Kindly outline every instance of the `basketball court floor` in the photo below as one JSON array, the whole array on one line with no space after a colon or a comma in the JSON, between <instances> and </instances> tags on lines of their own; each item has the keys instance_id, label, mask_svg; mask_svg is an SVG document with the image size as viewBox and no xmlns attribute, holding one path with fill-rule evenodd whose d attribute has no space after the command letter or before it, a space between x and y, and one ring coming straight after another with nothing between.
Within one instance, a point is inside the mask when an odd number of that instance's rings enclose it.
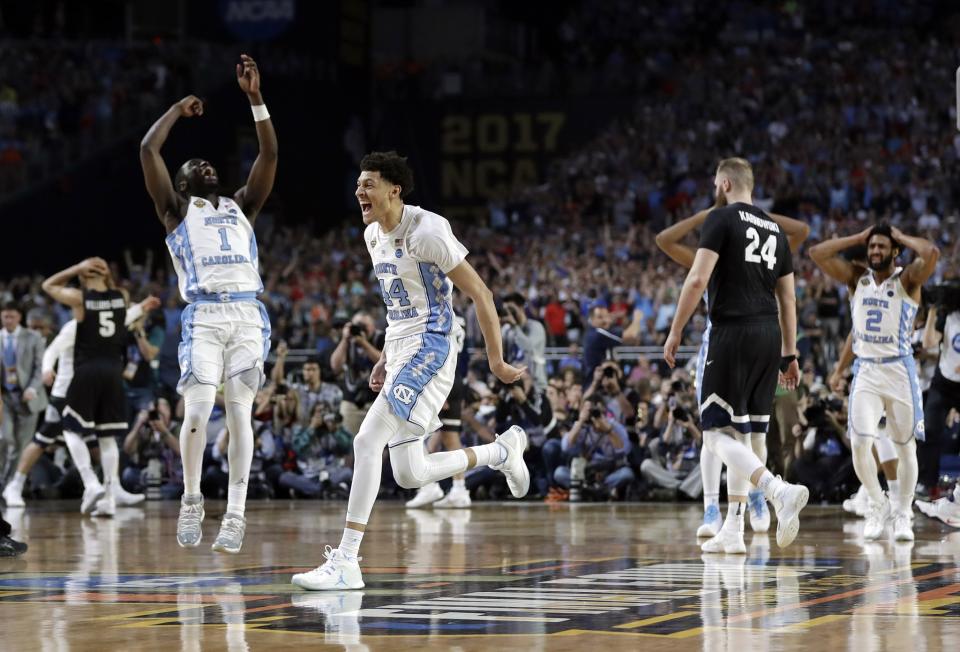
<instances>
[{"instance_id":1,"label":"basketball court floor","mask_svg":"<svg viewBox=\"0 0 960 652\"><path fill-rule=\"evenodd\" d=\"M955 648L960 635L960 534L916 514L916 543L863 542L862 521L844 516L837 507L811 507L804 511L800 538L786 550L777 549L774 535L746 533L748 556L702 556L691 537L701 517L700 504L587 504L487 503L468 510L405 510L398 502L377 505L362 548L366 588L355 592L309 593L289 584L290 575L322 562L323 545L339 542L344 504L305 501L251 502L244 551L235 557L209 551L224 504L208 502L203 545L193 550L178 549L174 537L177 503L149 503L143 508L122 508L112 521L79 516L76 503L40 501L5 514L31 549L19 560L0 560L0 649L13 651L206 650L513 650L537 651L694 650L836 650L928 652Z\"/></svg>"}]
</instances>

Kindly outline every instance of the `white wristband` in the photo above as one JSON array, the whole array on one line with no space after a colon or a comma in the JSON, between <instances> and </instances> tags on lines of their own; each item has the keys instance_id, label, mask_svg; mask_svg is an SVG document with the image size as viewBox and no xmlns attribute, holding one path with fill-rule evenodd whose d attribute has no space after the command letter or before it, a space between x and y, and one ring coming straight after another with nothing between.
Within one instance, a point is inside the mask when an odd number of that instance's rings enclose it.
<instances>
[{"instance_id":1,"label":"white wristband","mask_svg":"<svg viewBox=\"0 0 960 652\"><path fill-rule=\"evenodd\" d=\"M261 104L259 105L251 105L251 108L254 119L257 122L267 120L271 117L267 109L265 104Z\"/></svg>"}]
</instances>

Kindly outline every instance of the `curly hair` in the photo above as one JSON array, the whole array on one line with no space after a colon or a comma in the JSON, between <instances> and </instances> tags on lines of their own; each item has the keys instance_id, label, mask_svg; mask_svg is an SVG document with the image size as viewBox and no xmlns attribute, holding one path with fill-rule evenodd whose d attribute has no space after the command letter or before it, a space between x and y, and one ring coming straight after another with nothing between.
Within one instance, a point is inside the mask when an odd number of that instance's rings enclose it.
<instances>
[{"instance_id":1,"label":"curly hair","mask_svg":"<svg viewBox=\"0 0 960 652\"><path fill-rule=\"evenodd\" d=\"M395 150L386 152L370 152L361 160L360 167L362 171L379 172L382 178L393 184L401 186L401 197L405 198L411 193L414 187L414 179L413 172L407 162L407 158L400 156Z\"/></svg>"},{"instance_id":2,"label":"curly hair","mask_svg":"<svg viewBox=\"0 0 960 652\"><path fill-rule=\"evenodd\" d=\"M891 225L886 222L880 222L871 229L867 242L869 244L870 240L875 236L882 236L888 238L891 242L892 248L902 252L903 248L901 243L896 240L893 235Z\"/></svg>"}]
</instances>

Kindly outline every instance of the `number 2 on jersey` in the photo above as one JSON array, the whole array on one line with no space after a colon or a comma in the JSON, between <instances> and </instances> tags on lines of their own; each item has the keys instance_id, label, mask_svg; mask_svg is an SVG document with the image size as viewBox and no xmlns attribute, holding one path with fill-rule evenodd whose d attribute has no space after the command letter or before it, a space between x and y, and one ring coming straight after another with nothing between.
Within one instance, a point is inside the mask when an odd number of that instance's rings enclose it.
<instances>
[{"instance_id":1,"label":"number 2 on jersey","mask_svg":"<svg viewBox=\"0 0 960 652\"><path fill-rule=\"evenodd\" d=\"M408 292L406 291L400 278L395 278L391 283L388 293L383 279L379 279L381 292L384 302L387 307L392 307L394 304L392 299L397 299L401 307L407 306L411 303L408 298Z\"/></svg>"},{"instance_id":2,"label":"number 2 on jersey","mask_svg":"<svg viewBox=\"0 0 960 652\"><path fill-rule=\"evenodd\" d=\"M878 309L873 309L866 311L867 318L865 326L866 331L875 332L880 332L881 330L879 325L882 320L883 312Z\"/></svg>"},{"instance_id":3,"label":"number 2 on jersey","mask_svg":"<svg viewBox=\"0 0 960 652\"><path fill-rule=\"evenodd\" d=\"M759 263L762 261L767 264L768 269L773 270L776 264L776 246L777 242L775 234L770 234L760 250L760 255L755 254L757 249L760 245L760 236L758 232L753 226L747 229L746 234L750 241L747 245L745 251L745 258L746 262Z\"/></svg>"}]
</instances>

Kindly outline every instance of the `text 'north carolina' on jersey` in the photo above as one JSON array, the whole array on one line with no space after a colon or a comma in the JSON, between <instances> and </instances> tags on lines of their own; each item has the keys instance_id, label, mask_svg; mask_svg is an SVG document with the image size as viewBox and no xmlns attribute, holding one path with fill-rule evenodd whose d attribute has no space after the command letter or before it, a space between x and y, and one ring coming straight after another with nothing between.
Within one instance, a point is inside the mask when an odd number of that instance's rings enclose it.
<instances>
[{"instance_id":1,"label":"text 'north carolina' on jersey","mask_svg":"<svg viewBox=\"0 0 960 652\"><path fill-rule=\"evenodd\" d=\"M787 238L778 224L769 218L761 209L747 203L736 203L711 211L704 223L698 247L712 250L720 255L710 279L707 292L709 317L714 324L725 321L777 319L778 310L775 292L778 279L793 272L792 259Z\"/></svg>"},{"instance_id":2,"label":"text 'north carolina' on jersey","mask_svg":"<svg viewBox=\"0 0 960 652\"><path fill-rule=\"evenodd\" d=\"M74 351L74 366L79 367L84 364L95 360L122 363L128 337L128 331L125 325L126 303L123 294L118 290L97 291L93 290L83 290L83 319L77 323Z\"/></svg>"},{"instance_id":3,"label":"text 'north carolina' on jersey","mask_svg":"<svg viewBox=\"0 0 960 652\"><path fill-rule=\"evenodd\" d=\"M465 259L468 250L454 237L448 221L441 216L418 207L404 206L400 224L391 233L383 233L378 223L370 224L363 233L387 311L387 326L385 339L389 341L427 332L447 335L453 327L452 284L445 275Z\"/></svg>"},{"instance_id":4,"label":"text 'north carolina' on jersey","mask_svg":"<svg viewBox=\"0 0 960 652\"><path fill-rule=\"evenodd\" d=\"M185 301L193 302L202 294L262 292L263 286L258 270L258 252L253 228L237 204L229 197L220 197L216 207L204 198L190 197L186 216L177 228L167 236L166 241L178 276L180 293Z\"/></svg>"},{"instance_id":5,"label":"text 'north carolina' on jersey","mask_svg":"<svg viewBox=\"0 0 960 652\"><path fill-rule=\"evenodd\" d=\"M851 302L852 326L854 338L853 351L858 358L867 359L892 358L912 355L911 341L914 319L918 309L917 303L909 296L901 282L902 267L897 267L894 273L882 283L878 284L871 270L858 280Z\"/></svg>"}]
</instances>

